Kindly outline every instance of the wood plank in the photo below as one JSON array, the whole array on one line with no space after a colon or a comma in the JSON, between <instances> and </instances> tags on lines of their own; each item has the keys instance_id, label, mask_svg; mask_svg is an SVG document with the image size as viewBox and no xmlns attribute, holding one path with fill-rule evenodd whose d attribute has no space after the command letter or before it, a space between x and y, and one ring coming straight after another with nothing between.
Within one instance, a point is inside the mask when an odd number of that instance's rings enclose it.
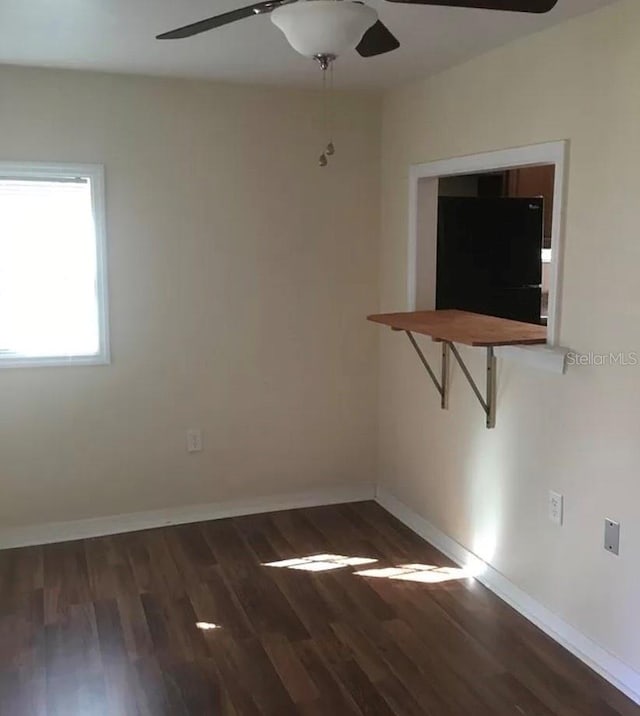
<instances>
[{"instance_id":1,"label":"wood plank","mask_svg":"<svg viewBox=\"0 0 640 716\"><path fill-rule=\"evenodd\" d=\"M547 327L457 310L439 310L402 313L376 314L366 317L370 321L389 326L394 329L430 336L436 341L444 341L477 347L491 347L517 345L542 345L547 343Z\"/></svg>"}]
</instances>

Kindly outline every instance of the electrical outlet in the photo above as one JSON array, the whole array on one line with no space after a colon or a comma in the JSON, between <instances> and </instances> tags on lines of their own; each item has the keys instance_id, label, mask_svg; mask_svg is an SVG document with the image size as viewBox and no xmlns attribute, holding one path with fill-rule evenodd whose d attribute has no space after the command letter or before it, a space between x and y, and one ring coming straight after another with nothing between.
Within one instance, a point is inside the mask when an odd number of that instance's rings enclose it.
<instances>
[{"instance_id":1,"label":"electrical outlet","mask_svg":"<svg viewBox=\"0 0 640 716\"><path fill-rule=\"evenodd\" d=\"M562 526L563 522L563 504L564 500L563 495L553 491L549 491L548 500L548 512L549 520L558 526Z\"/></svg>"},{"instance_id":2,"label":"electrical outlet","mask_svg":"<svg viewBox=\"0 0 640 716\"><path fill-rule=\"evenodd\" d=\"M615 555L619 555L620 547L620 525L619 523L609 519L605 519L605 532L604 545L605 549Z\"/></svg>"},{"instance_id":3,"label":"electrical outlet","mask_svg":"<svg viewBox=\"0 0 640 716\"><path fill-rule=\"evenodd\" d=\"M192 453L198 452L202 451L203 447L202 440L202 431L199 429L188 429L186 435L186 446L187 452Z\"/></svg>"}]
</instances>

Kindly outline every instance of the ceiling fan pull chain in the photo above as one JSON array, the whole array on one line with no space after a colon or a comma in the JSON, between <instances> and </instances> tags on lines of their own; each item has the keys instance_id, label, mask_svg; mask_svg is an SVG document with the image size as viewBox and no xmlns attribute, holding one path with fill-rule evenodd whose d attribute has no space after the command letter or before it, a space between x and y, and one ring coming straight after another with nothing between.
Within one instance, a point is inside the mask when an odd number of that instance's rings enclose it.
<instances>
[{"instance_id":1,"label":"ceiling fan pull chain","mask_svg":"<svg viewBox=\"0 0 640 716\"><path fill-rule=\"evenodd\" d=\"M334 84L333 61L329 66L329 102L327 126L329 138L329 141L325 150L325 154L332 157L335 153L335 147L333 141L333 126L335 102L334 101L335 96L334 91Z\"/></svg>"},{"instance_id":2,"label":"ceiling fan pull chain","mask_svg":"<svg viewBox=\"0 0 640 716\"><path fill-rule=\"evenodd\" d=\"M330 58L328 61L321 63L322 73L322 83L323 127L329 138L329 140L319 159L319 165L324 168L328 163L328 158L335 154L335 146L333 142L333 126L334 94L333 90L334 86L333 63L334 58ZM329 80L327 85L327 70L329 73Z\"/></svg>"},{"instance_id":3,"label":"ceiling fan pull chain","mask_svg":"<svg viewBox=\"0 0 640 716\"><path fill-rule=\"evenodd\" d=\"M327 73L328 65L321 65L322 73L322 121L323 131L326 131L328 126L327 90ZM319 165L324 168L328 163L328 158L326 148L319 157Z\"/></svg>"}]
</instances>

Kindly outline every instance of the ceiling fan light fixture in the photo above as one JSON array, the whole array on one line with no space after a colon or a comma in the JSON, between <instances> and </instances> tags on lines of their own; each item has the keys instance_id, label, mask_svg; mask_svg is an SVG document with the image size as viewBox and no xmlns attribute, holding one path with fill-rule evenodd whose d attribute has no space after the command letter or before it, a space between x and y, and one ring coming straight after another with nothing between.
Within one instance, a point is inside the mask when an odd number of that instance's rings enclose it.
<instances>
[{"instance_id":1,"label":"ceiling fan light fixture","mask_svg":"<svg viewBox=\"0 0 640 716\"><path fill-rule=\"evenodd\" d=\"M276 8L271 15L272 22L282 31L290 44L296 51L307 57L330 56L335 58L347 50L355 48L364 34L378 19L378 13L369 6L348 0L304 0Z\"/></svg>"}]
</instances>

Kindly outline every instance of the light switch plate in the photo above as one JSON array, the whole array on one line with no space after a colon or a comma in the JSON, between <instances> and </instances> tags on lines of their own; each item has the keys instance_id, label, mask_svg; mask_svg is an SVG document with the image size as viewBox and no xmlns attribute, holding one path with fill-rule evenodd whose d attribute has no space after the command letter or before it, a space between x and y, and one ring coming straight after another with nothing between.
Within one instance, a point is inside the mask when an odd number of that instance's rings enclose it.
<instances>
[{"instance_id":1,"label":"light switch plate","mask_svg":"<svg viewBox=\"0 0 640 716\"><path fill-rule=\"evenodd\" d=\"M620 547L620 524L617 522L606 518L605 523L605 537L604 546L606 550L616 555L619 555Z\"/></svg>"}]
</instances>

